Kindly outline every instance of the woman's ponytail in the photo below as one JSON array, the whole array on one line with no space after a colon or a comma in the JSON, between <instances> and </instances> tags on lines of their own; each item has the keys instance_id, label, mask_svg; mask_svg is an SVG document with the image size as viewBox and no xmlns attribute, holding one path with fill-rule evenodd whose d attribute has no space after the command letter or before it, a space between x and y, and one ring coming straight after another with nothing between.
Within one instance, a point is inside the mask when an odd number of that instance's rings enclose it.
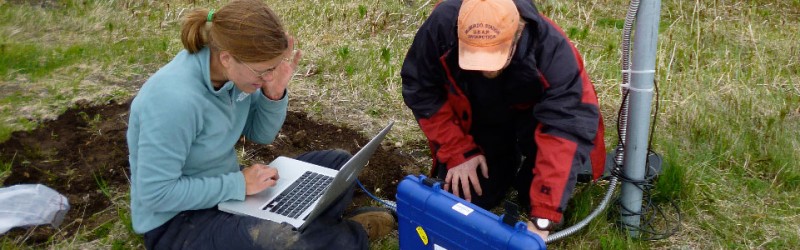
<instances>
[{"instance_id":1,"label":"woman's ponytail","mask_svg":"<svg viewBox=\"0 0 800 250\"><path fill-rule=\"evenodd\" d=\"M213 22L208 19L213 20L210 10L206 9L195 9L186 14L183 20L181 35L181 40L185 49L191 53L195 53L199 51L208 44L209 40L208 35L209 34L207 24L209 28Z\"/></svg>"}]
</instances>

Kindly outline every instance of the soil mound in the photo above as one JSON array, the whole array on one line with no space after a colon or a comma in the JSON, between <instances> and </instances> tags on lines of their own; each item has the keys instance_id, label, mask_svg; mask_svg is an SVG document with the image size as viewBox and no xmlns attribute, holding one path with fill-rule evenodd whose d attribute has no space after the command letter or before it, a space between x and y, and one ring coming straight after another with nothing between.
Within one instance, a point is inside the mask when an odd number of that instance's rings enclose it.
<instances>
[{"instance_id":1,"label":"soil mound","mask_svg":"<svg viewBox=\"0 0 800 250\"><path fill-rule=\"evenodd\" d=\"M13 133L9 140L0 144L0 161L12 164L11 173L1 185L6 186L25 183L40 183L48 186L68 197L71 207L60 229L43 226L25 229L13 229L3 237L25 237L24 245L37 245L67 239L78 232L90 231L97 237L102 237L96 230L111 220L127 219L127 196L119 197L127 194L129 187L129 175L128 150L125 138L130 102L95 106L81 106L68 110L56 120L45 122L33 131ZM370 139L349 128L310 120L304 113L290 111L278 137L271 145L260 145L242 140L236 145L243 163L268 162L280 155L295 156L307 151L329 149L342 149L354 153ZM368 167L359 177L368 190L384 198L394 199L397 184L406 174L418 174L420 167L413 159L394 146L385 143L373 156ZM369 204L369 197L358 189L354 202L354 207Z\"/></svg>"}]
</instances>

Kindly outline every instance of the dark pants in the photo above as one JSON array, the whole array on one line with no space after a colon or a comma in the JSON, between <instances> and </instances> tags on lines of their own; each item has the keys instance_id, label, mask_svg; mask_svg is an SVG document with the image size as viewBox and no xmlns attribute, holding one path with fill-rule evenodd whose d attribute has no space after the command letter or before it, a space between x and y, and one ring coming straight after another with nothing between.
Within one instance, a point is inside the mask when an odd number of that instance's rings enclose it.
<instances>
[{"instance_id":1,"label":"dark pants","mask_svg":"<svg viewBox=\"0 0 800 250\"><path fill-rule=\"evenodd\" d=\"M483 151L489 171L489 178L484 178L478 166L477 173L483 194L478 196L471 186L471 203L488 210L498 206L505 198L511 186L517 190L517 203L521 211L527 214L530 210L530 201L529 192L532 180L536 148L533 138L533 129L535 125L530 115L532 111L527 110L516 112L510 115L513 119L495 124L474 124L470 132L475 142ZM445 179L447 172L446 165L439 165L436 174L437 178Z\"/></svg>"},{"instance_id":2,"label":"dark pants","mask_svg":"<svg viewBox=\"0 0 800 250\"><path fill-rule=\"evenodd\" d=\"M351 201L353 194L351 186L351 191L345 193L322 214L311 222L302 232L285 223L277 223L253 217L231 214L220 211L215 207L210 209L183 211L161 226L144 234L146 249L368 249L368 239L365 231L360 224L342 218L342 214ZM351 156L348 152L338 150L316 151L297 156L297 159L338 170Z\"/></svg>"}]
</instances>

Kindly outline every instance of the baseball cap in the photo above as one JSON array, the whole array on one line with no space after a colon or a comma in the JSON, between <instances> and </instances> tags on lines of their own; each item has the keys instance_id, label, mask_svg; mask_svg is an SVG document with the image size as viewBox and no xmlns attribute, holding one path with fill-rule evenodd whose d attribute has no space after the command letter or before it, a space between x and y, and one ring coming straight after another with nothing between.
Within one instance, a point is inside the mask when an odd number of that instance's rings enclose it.
<instances>
[{"instance_id":1,"label":"baseball cap","mask_svg":"<svg viewBox=\"0 0 800 250\"><path fill-rule=\"evenodd\" d=\"M470 70L493 71L500 70L505 64L508 59L520 18L518 10L512 0L465 0L462 4L458 18L459 66L463 69Z\"/></svg>"}]
</instances>

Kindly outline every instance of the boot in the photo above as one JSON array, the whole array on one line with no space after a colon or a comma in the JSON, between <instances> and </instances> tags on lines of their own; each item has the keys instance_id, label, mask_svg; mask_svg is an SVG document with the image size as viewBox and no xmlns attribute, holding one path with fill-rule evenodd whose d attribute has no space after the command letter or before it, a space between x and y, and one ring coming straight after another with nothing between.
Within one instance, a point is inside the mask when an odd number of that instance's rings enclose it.
<instances>
[{"instance_id":1,"label":"boot","mask_svg":"<svg viewBox=\"0 0 800 250\"><path fill-rule=\"evenodd\" d=\"M389 234L397 228L397 218L395 213L389 209L376 207L364 207L355 210L345 217L360 224L361 224L367 233L369 240L372 241L383 237Z\"/></svg>"}]
</instances>

